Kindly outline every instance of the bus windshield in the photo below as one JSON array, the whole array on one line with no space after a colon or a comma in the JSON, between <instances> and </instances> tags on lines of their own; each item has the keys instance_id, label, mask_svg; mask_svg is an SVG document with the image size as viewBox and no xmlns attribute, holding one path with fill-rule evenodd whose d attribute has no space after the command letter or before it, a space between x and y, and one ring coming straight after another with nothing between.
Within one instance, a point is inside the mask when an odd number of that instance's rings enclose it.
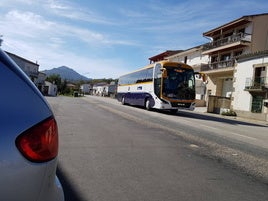
<instances>
[{"instance_id":1,"label":"bus windshield","mask_svg":"<svg viewBox=\"0 0 268 201\"><path fill-rule=\"evenodd\" d=\"M191 69L178 68L170 67L165 67L167 72L167 75L163 80L162 94L163 98L183 100L190 100L195 99L195 84L194 71Z\"/></svg>"}]
</instances>

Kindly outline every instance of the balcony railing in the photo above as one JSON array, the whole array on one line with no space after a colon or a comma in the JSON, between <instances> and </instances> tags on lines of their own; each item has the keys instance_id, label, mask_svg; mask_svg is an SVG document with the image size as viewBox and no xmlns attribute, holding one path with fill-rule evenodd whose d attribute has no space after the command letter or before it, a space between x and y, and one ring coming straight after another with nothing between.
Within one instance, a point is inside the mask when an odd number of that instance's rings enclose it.
<instances>
[{"instance_id":1,"label":"balcony railing","mask_svg":"<svg viewBox=\"0 0 268 201\"><path fill-rule=\"evenodd\" d=\"M250 42L251 40L251 34L239 33L238 34L234 34L230 36L214 41L211 42L204 45L203 50L204 51L216 48L218 47L227 45L233 43L241 41Z\"/></svg>"},{"instance_id":2,"label":"balcony railing","mask_svg":"<svg viewBox=\"0 0 268 201\"><path fill-rule=\"evenodd\" d=\"M231 59L229 60L228 60L216 62L209 63L208 65L204 66L201 67L201 71L205 71L214 70L221 69L225 68L234 67L235 61L235 59Z\"/></svg>"},{"instance_id":3,"label":"balcony railing","mask_svg":"<svg viewBox=\"0 0 268 201\"><path fill-rule=\"evenodd\" d=\"M255 78L246 78L245 89L245 90L252 91L261 90L261 91L265 89L265 88L268 89L268 77L257 77Z\"/></svg>"}]
</instances>

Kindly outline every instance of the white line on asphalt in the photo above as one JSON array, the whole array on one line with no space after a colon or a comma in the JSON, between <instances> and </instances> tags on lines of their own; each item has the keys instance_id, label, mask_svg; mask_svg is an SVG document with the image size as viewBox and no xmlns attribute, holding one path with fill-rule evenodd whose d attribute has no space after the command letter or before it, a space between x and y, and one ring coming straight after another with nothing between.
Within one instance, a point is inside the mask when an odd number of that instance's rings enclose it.
<instances>
[{"instance_id":1,"label":"white line on asphalt","mask_svg":"<svg viewBox=\"0 0 268 201\"><path fill-rule=\"evenodd\" d=\"M228 132L227 134L231 135L235 135L241 137L253 140L259 140L256 138L243 135L233 132ZM219 130L221 129L214 127L205 125L201 125L199 126L204 127L215 130Z\"/></svg>"},{"instance_id":2,"label":"white line on asphalt","mask_svg":"<svg viewBox=\"0 0 268 201\"><path fill-rule=\"evenodd\" d=\"M204 125L200 125L201 127L205 127L210 129L219 130L221 130L215 127Z\"/></svg>"},{"instance_id":3,"label":"white line on asphalt","mask_svg":"<svg viewBox=\"0 0 268 201\"><path fill-rule=\"evenodd\" d=\"M247 136L236 133L232 132L230 132L230 134L242 137L254 140L259 140L256 138Z\"/></svg>"}]
</instances>

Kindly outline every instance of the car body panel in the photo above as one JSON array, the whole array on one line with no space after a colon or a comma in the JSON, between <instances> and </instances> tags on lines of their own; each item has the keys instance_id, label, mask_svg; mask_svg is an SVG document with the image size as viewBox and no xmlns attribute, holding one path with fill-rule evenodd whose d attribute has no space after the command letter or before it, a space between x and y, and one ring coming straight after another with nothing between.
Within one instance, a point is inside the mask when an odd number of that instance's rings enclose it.
<instances>
[{"instance_id":1,"label":"car body panel","mask_svg":"<svg viewBox=\"0 0 268 201\"><path fill-rule=\"evenodd\" d=\"M19 151L16 146L15 141L18 136L26 130L37 124L47 118L53 116L53 114L49 106L41 94L31 81L9 57L0 49L0 84L1 88L0 103L0 173L0 200L22 200L33 201L64 200L63 191L61 186L56 177L57 158L45 163L34 163L27 160Z\"/></svg>"}]
</instances>

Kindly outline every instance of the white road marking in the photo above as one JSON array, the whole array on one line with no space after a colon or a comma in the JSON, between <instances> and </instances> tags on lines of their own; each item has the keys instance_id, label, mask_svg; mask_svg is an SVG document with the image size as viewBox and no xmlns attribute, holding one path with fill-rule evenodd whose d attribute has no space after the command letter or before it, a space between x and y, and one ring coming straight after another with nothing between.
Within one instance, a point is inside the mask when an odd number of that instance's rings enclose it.
<instances>
[{"instance_id":1,"label":"white road marking","mask_svg":"<svg viewBox=\"0 0 268 201\"><path fill-rule=\"evenodd\" d=\"M237 133L233 132L229 132L226 134L233 135L245 138L253 140L259 140L256 138L247 136ZM201 125L199 126L204 127L215 130L219 130L221 129L214 127L205 125Z\"/></svg>"},{"instance_id":2,"label":"white road marking","mask_svg":"<svg viewBox=\"0 0 268 201\"><path fill-rule=\"evenodd\" d=\"M215 130L221 130L215 127L205 125L201 125L199 126L204 127Z\"/></svg>"},{"instance_id":3,"label":"white road marking","mask_svg":"<svg viewBox=\"0 0 268 201\"><path fill-rule=\"evenodd\" d=\"M237 136L246 138L254 140L259 140L256 138L247 136L236 133L232 132L229 133Z\"/></svg>"}]
</instances>

